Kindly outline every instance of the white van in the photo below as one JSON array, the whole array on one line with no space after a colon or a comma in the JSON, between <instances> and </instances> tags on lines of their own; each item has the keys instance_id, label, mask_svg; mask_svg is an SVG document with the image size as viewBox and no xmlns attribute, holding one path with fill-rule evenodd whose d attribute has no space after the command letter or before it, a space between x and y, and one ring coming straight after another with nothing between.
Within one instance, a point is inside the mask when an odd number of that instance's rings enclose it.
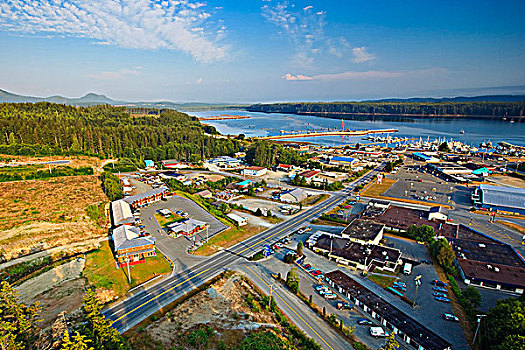
<instances>
[{"instance_id":1,"label":"white van","mask_svg":"<svg viewBox=\"0 0 525 350\"><path fill-rule=\"evenodd\" d=\"M412 264L407 262L406 262L404 266L403 271L405 275L410 275L412 270Z\"/></svg>"},{"instance_id":2,"label":"white van","mask_svg":"<svg viewBox=\"0 0 525 350\"><path fill-rule=\"evenodd\" d=\"M369 328L370 334L374 337L387 337L390 335L387 331L386 333L382 327L371 327Z\"/></svg>"}]
</instances>

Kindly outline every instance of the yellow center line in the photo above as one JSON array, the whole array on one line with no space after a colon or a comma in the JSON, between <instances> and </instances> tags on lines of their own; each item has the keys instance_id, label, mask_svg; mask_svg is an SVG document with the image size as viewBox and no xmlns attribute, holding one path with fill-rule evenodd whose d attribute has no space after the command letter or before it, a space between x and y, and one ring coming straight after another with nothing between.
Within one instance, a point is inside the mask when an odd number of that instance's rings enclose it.
<instances>
[{"instance_id":1,"label":"yellow center line","mask_svg":"<svg viewBox=\"0 0 525 350\"><path fill-rule=\"evenodd\" d=\"M123 315L112 322L112 324L118 321L140 308L152 301L169 292L175 288L200 275L210 270L212 268L209 268L181 282L173 287L154 297L146 301ZM239 252L236 254L241 254L246 251L263 242L271 238L296 224L296 223L287 226L270 236L261 240ZM302 219L304 220L314 215L320 211L324 210L328 205L326 205L310 214ZM332 205L333 203L329 204Z\"/></svg>"},{"instance_id":2,"label":"yellow center line","mask_svg":"<svg viewBox=\"0 0 525 350\"><path fill-rule=\"evenodd\" d=\"M154 300L171 291L177 287L204 273L210 270L212 268L209 268L195 275L188 278L176 285L171 288L152 298L146 301L133 309L120 317L113 321L112 324L120 320L131 313L142 307L148 303Z\"/></svg>"},{"instance_id":3,"label":"yellow center line","mask_svg":"<svg viewBox=\"0 0 525 350\"><path fill-rule=\"evenodd\" d=\"M316 334L330 349L334 350L327 342L327 341L316 332L299 314L284 300L279 296L275 290L274 291L274 295L278 297L294 314L298 317ZM255 271L248 266L245 266L256 275L268 288L270 287L262 278L262 277L258 275Z\"/></svg>"}]
</instances>

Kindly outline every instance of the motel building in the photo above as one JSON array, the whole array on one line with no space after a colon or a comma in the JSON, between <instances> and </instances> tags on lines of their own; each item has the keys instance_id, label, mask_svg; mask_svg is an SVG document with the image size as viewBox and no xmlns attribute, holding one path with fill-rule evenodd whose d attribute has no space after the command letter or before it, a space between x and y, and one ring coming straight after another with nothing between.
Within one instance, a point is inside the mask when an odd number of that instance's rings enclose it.
<instances>
[{"instance_id":1,"label":"motel building","mask_svg":"<svg viewBox=\"0 0 525 350\"><path fill-rule=\"evenodd\" d=\"M134 265L144 263L146 258L149 257L156 256L155 245L155 238L150 236L141 237L139 228L127 225L123 225L113 229L112 236L114 246L114 250L117 267L119 268L123 266Z\"/></svg>"}]
</instances>

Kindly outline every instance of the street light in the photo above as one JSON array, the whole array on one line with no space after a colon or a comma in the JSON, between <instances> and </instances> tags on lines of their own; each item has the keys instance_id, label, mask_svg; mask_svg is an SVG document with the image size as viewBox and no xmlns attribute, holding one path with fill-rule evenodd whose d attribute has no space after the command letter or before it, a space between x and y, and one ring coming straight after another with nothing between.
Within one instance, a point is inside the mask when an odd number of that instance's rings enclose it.
<instances>
[{"instance_id":1,"label":"street light","mask_svg":"<svg viewBox=\"0 0 525 350\"><path fill-rule=\"evenodd\" d=\"M417 275L414 280L415 282L415 287L416 287L414 299L413 304L413 308L415 308L416 304L417 294L419 285L421 285L421 279L422 275Z\"/></svg>"},{"instance_id":2,"label":"street light","mask_svg":"<svg viewBox=\"0 0 525 350\"><path fill-rule=\"evenodd\" d=\"M482 315L477 315L478 319L477 317L477 326L473 340L473 344L477 343L476 342L476 339L480 325L480 324L482 317L488 316L484 314L480 314Z\"/></svg>"}]
</instances>

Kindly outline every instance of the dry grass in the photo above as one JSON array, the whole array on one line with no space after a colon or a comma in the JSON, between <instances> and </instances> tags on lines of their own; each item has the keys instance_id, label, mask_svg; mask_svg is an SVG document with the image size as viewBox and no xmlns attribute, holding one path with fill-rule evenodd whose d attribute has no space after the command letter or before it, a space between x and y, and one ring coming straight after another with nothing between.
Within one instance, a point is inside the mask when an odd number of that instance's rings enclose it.
<instances>
[{"instance_id":1,"label":"dry grass","mask_svg":"<svg viewBox=\"0 0 525 350\"><path fill-rule=\"evenodd\" d=\"M392 179L387 178L383 178L381 185L376 182L371 183L367 188L362 191L362 196L373 197L377 197L382 196L382 194L388 190L396 181Z\"/></svg>"},{"instance_id":2,"label":"dry grass","mask_svg":"<svg viewBox=\"0 0 525 350\"><path fill-rule=\"evenodd\" d=\"M496 220L497 223L504 225L521 233L521 234L525 234L525 228L515 223L510 222L502 220Z\"/></svg>"},{"instance_id":3,"label":"dry grass","mask_svg":"<svg viewBox=\"0 0 525 350\"><path fill-rule=\"evenodd\" d=\"M0 249L5 260L9 260L13 258L33 252L88 239L103 235L105 230L99 226L86 215L85 208L91 204L104 202L108 201L100 186L100 182L96 176L73 176L56 178L48 180L40 180L0 183L0 238Z\"/></svg>"},{"instance_id":4,"label":"dry grass","mask_svg":"<svg viewBox=\"0 0 525 350\"><path fill-rule=\"evenodd\" d=\"M24 156L10 155L6 155L0 154L0 164L6 163L17 162L44 162L60 160L69 160L72 162L66 165L73 167L83 167L88 166L95 167L99 167L103 160L98 159L100 158L85 156L59 156L37 157Z\"/></svg>"},{"instance_id":5,"label":"dry grass","mask_svg":"<svg viewBox=\"0 0 525 350\"><path fill-rule=\"evenodd\" d=\"M200 247L195 251L195 255L206 256L211 255L220 250L228 248L252 236L261 232L266 228L259 226L247 225L239 228L233 227L216 235L209 239L209 242Z\"/></svg>"}]
</instances>

